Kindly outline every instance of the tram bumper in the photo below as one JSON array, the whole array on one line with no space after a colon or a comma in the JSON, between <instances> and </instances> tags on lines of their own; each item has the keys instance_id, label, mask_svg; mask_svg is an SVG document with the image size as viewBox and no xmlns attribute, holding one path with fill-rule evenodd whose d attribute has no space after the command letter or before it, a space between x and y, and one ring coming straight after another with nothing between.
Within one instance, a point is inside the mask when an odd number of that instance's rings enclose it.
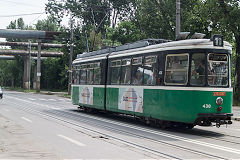
<instances>
[{"instance_id":1,"label":"tram bumper","mask_svg":"<svg viewBox=\"0 0 240 160\"><path fill-rule=\"evenodd\" d=\"M219 125L226 124L232 124L231 117L232 116L234 115L231 113L200 113L199 112L198 117L195 121L196 126L197 125L204 126L210 126L213 124L211 123L216 123L216 126L219 127L221 126Z\"/></svg>"}]
</instances>

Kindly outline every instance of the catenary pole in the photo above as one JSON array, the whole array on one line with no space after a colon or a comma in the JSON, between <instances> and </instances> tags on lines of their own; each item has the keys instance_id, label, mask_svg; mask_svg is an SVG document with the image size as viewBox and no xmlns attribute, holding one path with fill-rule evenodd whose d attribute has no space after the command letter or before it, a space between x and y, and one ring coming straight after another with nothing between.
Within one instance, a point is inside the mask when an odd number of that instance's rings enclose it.
<instances>
[{"instance_id":1,"label":"catenary pole","mask_svg":"<svg viewBox=\"0 0 240 160\"><path fill-rule=\"evenodd\" d=\"M29 46L28 47L29 53L28 57L29 55L29 59L28 62L29 60L28 74L28 88L30 91L31 85L31 40L29 40Z\"/></svg>"},{"instance_id":2,"label":"catenary pole","mask_svg":"<svg viewBox=\"0 0 240 160\"><path fill-rule=\"evenodd\" d=\"M180 0L176 0L176 39L181 31L181 26L180 22L182 21L180 21L181 13Z\"/></svg>"},{"instance_id":3,"label":"catenary pole","mask_svg":"<svg viewBox=\"0 0 240 160\"><path fill-rule=\"evenodd\" d=\"M38 46L37 61L37 73L36 88L37 92L40 92L40 85L41 71L41 40L38 40Z\"/></svg>"},{"instance_id":4,"label":"catenary pole","mask_svg":"<svg viewBox=\"0 0 240 160\"><path fill-rule=\"evenodd\" d=\"M70 47L69 62L69 76L68 91L69 96L71 93L72 76L72 60L73 46L73 21L72 16L71 14L70 21Z\"/></svg>"}]
</instances>

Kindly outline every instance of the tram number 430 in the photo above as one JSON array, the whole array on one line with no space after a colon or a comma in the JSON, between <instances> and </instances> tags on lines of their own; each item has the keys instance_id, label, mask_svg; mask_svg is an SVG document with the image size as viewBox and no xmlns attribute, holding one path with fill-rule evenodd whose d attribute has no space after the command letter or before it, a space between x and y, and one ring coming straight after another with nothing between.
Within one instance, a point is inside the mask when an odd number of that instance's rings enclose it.
<instances>
[{"instance_id":1,"label":"tram number 430","mask_svg":"<svg viewBox=\"0 0 240 160\"><path fill-rule=\"evenodd\" d=\"M206 108L211 108L211 104L205 104L201 107L208 109Z\"/></svg>"}]
</instances>

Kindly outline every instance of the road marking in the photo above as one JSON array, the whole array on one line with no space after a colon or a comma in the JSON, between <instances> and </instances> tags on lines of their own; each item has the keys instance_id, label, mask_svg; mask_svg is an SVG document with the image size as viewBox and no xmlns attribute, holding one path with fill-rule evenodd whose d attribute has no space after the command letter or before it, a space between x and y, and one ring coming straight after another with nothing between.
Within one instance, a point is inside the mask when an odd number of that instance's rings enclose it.
<instances>
[{"instance_id":1,"label":"road marking","mask_svg":"<svg viewBox=\"0 0 240 160\"><path fill-rule=\"evenodd\" d=\"M82 159L62 159L65 160L84 160ZM95 160L99 160L98 159L95 159ZM100 160L101 160L103 159L99 159Z\"/></svg>"},{"instance_id":2,"label":"road marking","mask_svg":"<svg viewBox=\"0 0 240 160\"><path fill-rule=\"evenodd\" d=\"M39 100L46 101L48 100L45 99L39 98Z\"/></svg>"},{"instance_id":3,"label":"road marking","mask_svg":"<svg viewBox=\"0 0 240 160\"><path fill-rule=\"evenodd\" d=\"M85 160L83 159L62 159L65 160ZM98 159L94 159L94 160L98 160ZM99 160L103 160L101 159L99 159Z\"/></svg>"},{"instance_id":4,"label":"road marking","mask_svg":"<svg viewBox=\"0 0 240 160\"><path fill-rule=\"evenodd\" d=\"M51 101L57 101L54 99L47 99Z\"/></svg>"},{"instance_id":5,"label":"road marking","mask_svg":"<svg viewBox=\"0 0 240 160\"><path fill-rule=\"evenodd\" d=\"M53 107L50 109L58 110L62 109L60 108Z\"/></svg>"},{"instance_id":6,"label":"road marking","mask_svg":"<svg viewBox=\"0 0 240 160\"><path fill-rule=\"evenodd\" d=\"M32 122L32 121L24 117L20 117L26 121L30 122L31 124Z\"/></svg>"},{"instance_id":7,"label":"road marking","mask_svg":"<svg viewBox=\"0 0 240 160\"><path fill-rule=\"evenodd\" d=\"M4 111L9 112L11 110L5 109L3 109Z\"/></svg>"},{"instance_id":8,"label":"road marking","mask_svg":"<svg viewBox=\"0 0 240 160\"><path fill-rule=\"evenodd\" d=\"M86 145L75 140L68 137L62 135L58 135L58 136L71 142L77 145L83 147L81 146L86 146Z\"/></svg>"},{"instance_id":9,"label":"road marking","mask_svg":"<svg viewBox=\"0 0 240 160\"><path fill-rule=\"evenodd\" d=\"M29 98L28 99L33 101L37 99Z\"/></svg>"}]
</instances>

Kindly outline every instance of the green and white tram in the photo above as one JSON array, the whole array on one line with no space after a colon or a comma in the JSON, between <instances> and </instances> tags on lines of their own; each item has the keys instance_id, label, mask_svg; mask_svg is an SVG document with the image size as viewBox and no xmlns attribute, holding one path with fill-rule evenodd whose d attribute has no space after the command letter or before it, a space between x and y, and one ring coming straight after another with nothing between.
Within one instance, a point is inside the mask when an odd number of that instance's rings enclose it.
<instances>
[{"instance_id":1,"label":"green and white tram","mask_svg":"<svg viewBox=\"0 0 240 160\"><path fill-rule=\"evenodd\" d=\"M78 55L77 59L73 63L72 103L86 109L95 109L118 113L134 115L148 122L158 123L164 127L172 125L179 125L190 129L196 125L207 126L214 124L218 127L222 124L231 124L232 95L230 67L230 62L232 47L228 42L223 41L221 36L215 36L211 39L191 39L176 41L170 41L159 39L148 39L125 45L95 51Z\"/></svg>"}]
</instances>

